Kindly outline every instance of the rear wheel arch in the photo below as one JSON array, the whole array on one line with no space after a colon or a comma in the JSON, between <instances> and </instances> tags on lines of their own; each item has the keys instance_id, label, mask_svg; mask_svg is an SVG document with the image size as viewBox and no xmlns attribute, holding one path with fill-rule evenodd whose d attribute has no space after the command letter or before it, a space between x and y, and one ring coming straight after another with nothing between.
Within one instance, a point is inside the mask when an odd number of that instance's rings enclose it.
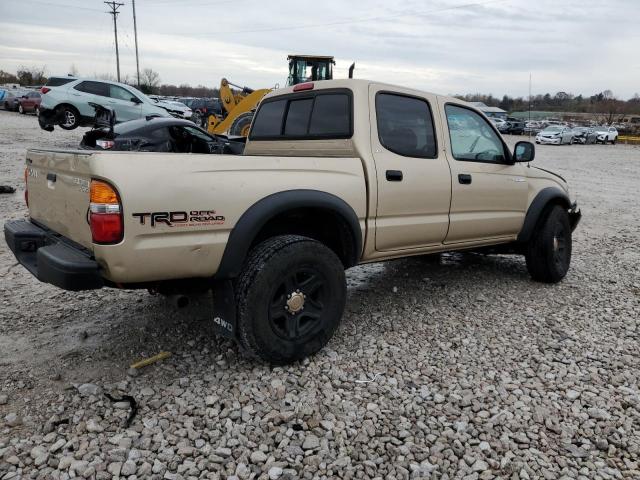
<instances>
[{"instance_id":1,"label":"rear wheel arch","mask_svg":"<svg viewBox=\"0 0 640 480\"><path fill-rule=\"evenodd\" d=\"M555 205L559 205L567 209L571 208L571 203L567 194L558 188L554 187L547 187L540 191L531 203L526 214L523 226L518 236L518 242L525 242L529 241L533 233L540 223Z\"/></svg>"},{"instance_id":2,"label":"rear wheel arch","mask_svg":"<svg viewBox=\"0 0 640 480\"><path fill-rule=\"evenodd\" d=\"M273 194L261 199L244 212L231 232L215 279L235 278L239 275L244 261L251 248L261 242L274 236L291 234L305 236L319 241L333 250L347 268L358 263L362 249L362 234L357 215L345 201L329 193L313 190L291 190Z\"/></svg>"}]
</instances>

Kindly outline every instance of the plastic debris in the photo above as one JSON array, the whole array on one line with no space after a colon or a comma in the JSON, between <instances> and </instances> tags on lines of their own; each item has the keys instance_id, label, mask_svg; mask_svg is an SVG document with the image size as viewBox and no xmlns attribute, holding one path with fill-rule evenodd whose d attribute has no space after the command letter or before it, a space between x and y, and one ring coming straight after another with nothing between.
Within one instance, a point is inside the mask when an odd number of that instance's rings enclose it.
<instances>
[{"instance_id":1,"label":"plastic debris","mask_svg":"<svg viewBox=\"0 0 640 480\"><path fill-rule=\"evenodd\" d=\"M104 393L105 397L106 397L110 400L115 403L120 402L128 402L130 406L130 412L125 424L125 427L128 428L133 420L137 412L137 403L135 399L131 396L127 395L123 395L122 398L116 398L107 393Z\"/></svg>"}]
</instances>

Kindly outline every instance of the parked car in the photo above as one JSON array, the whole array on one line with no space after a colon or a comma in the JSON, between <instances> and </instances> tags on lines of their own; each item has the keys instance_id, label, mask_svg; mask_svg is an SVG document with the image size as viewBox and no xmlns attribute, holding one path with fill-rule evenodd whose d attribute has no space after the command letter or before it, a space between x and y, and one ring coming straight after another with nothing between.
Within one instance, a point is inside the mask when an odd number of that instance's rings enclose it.
<instances>
[{"instance_id":1,"label":"parked car","mask_svg":"<svg viewBox=\"0 0 640 480\"><path fill-rule=\"evenodd\" d=\"M157 105L168 110L178 118L191 119L193 113L191 109L183 103L178 101L171 100L165 99L155 99Z\"/></svg>"},{"instance_id":2,"label":"parked car","mask_svg":"<svg viewBox=\"0 0 640 480\"><path fill-rule=\"evenodd\" d=\"M506 120L502 119L504 118L492 117L488 117L490 121L494 123L497 126L495 127L499 129L502 127L506 124Z\"/></svg>"},{"instance_id":3,"label":"parked car","mask_svg":"<svg viewBox=\"0 0 640 480\"><path fill-rule=\"evenodd\" d=\"M540 132L541 130L545 128L545 124L543 122L535 121L529 121L525 123L524 133L529 134L536 134Z\"/></svg>"},{"instance_id":4,"label":"parked car","mask_svg":"<svg viewBox=\"0 0 640 480\"><path fill-rule=\"evenodd\" d=\"M41 103L41 93L34 91L32 91L18 98L18 109L19 113L24 114L30 112L34 112L39 115L39 111Z\"/></svg>"},{"instance_id":5,"label":"parked car","mask_svg":"<svg viewBox=\"0 0 640 480\"><path fill-rule=\"evenodd\" d=\"M140 91L131 86L116 82L97 80L76 79L63 85L51 88L47 87L42 89L43 96L40 110L39 121L41 128L51 131L57 125L66 130L71 130L81 126L94 125L95 110L89 103L94 103L112 108L116 114L116 121L121 122L145 117L149 115L162 116L170 116L168 109L159 106Z\"/></svg>"},{"instance_id":6,"label":"parked car","mask_svg":"<svg viewBox=\"0 0 640 480\"><path fill-rule=\"evenodd\" d=\"M568 144L572 143L573 134L571 128L564 126L550 125L540 132L539 132L535 138L535 142L538 144L553 144L557 145Z\"/></svg>"},{"instance_id":7,"label":"parked car","mask_svg":"<svg viewBox=\"0 0 640 480\"><path fill-rule=\"evenodd\" d=\"M213 136L186 119L181 119L165 117L149 117L117 124L112 121L112 110L98 107L96 114L96 123L93 129L85 133L81 142L81 148L93 150L130 151L187 153L220 153L241 154L244 147L244 142L236 141L231 142L223 137Z\"/></svg>"},{"instance_id":8,"label":"parked car","mask_svg":"<svg viewBox=\"0 0 640 480\"><path fill-rule=\"evenodd\" d=\"M17 88L15 89L7 89L3 99L3 105L5 110L12 111L18 111L19 99L24 95L25 95L32 91L27 89L21 88Z\"/></svg>"},{"instance_id":9,"label":"parked car","mask_svg":"<svg viewBox=\"0 0 640 480\"><path fill-rule=\"evenodd\" d=\"M570 267L573 232L581 217L575 198L563 177L531 165L536 147L527 141L509 148L486 116L462 100L365 80L347 79L315 82L279 89L266 96L256 111L243 156L89 151L63 151L41 147L26 151L25 179L29 218L4 222L5 240L18 261L40 281L73 291L104 288L149 289L165 294L212 291L212 328L237 342L249 354L271 364L287 364L320 351L338 329L348 297L344 270L362 263L397 259L405 256L492 247L494 252L524 255L531 278L551 284L563 280ZM513 267L508 267L503 280L513 281ZM449 128L449 119L455 119L456 129Z\"/></svg>"},{"instance_id":10,"label":"parked car","mask_svg":"<svg viewBox=\"0 0 640 480\"><path fill-rule=\"evenodd\" d=\"M593 128L585 127L577 127L572 130L573 136L573 143L584 144L591 144L596 143L597 138L597 134Z\"/></svg>"},{"instance_id":11,"label":"parked car","mask_svg":"<svg viewBox=\"0 0 640 480\"><path fill-rule=\"evenodd\" d=\"M597 139L596 143L600 143L604 144L609 143L615 144L617 140L618 136L618 132L616 128L612 126L609 127L605 126L595 127L595 131L597 135Z\"/></svg>"},{"instance_id":12,"label":"parked car","mask_svg":"<svg viewBox=\"0 0 640 480\"><path fill-rule=\"evenodd\" d=\"M189 98L187 99L181 100L187 107L191 108L193 113L191 119L196 125L205 126L209 115L222 115L222 107L218 98Z\"/></svg>"},{"instance_id":13,"label":"parked car","mask_svg":"<svg viewBox=\"0 0 640 480\"><path fill-rule=\"evenodd\" d=\"M507 117L506 121L498 125L498 129L502 134L522 135L524 132L525 126L524 122L512 117Z\"/></svg>"}]
</instances>

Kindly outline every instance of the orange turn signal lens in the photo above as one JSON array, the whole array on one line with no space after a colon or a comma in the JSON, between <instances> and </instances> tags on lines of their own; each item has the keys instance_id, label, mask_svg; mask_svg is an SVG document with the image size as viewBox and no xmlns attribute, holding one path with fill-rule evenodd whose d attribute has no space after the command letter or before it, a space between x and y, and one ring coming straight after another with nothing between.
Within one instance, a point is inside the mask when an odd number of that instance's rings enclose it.
<instances>
[{"instance_id":1,"label":"orange turn signal lens","mask_svg":"<svg viewBox=\"0 0 640 480\"><path fill-rule=\"evenodd\" d=\"M118 196L115 190L112 186L105 182L98 180L91 180L90 189L90 202L94 203L107 204L119 204Z\"/></svg>"}]
</instances>

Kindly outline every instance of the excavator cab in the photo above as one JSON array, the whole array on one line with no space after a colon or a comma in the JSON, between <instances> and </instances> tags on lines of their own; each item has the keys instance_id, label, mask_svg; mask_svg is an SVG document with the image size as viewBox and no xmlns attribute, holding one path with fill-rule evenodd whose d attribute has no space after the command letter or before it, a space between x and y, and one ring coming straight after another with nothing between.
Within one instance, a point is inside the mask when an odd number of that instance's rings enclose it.
<instances>
[{"instance_id":1,"label":"excavator cab","mask_svg":"<svg viewBox=\"0 0 640 480\"><path fill-rule=\"evenodd\" d=\"M289 67L289 74L287 82L287 86L291 86L310 81L331 80L333 76L332 66L336 64L333 56L288 55Z\"/></svg>"}]
</instances>

